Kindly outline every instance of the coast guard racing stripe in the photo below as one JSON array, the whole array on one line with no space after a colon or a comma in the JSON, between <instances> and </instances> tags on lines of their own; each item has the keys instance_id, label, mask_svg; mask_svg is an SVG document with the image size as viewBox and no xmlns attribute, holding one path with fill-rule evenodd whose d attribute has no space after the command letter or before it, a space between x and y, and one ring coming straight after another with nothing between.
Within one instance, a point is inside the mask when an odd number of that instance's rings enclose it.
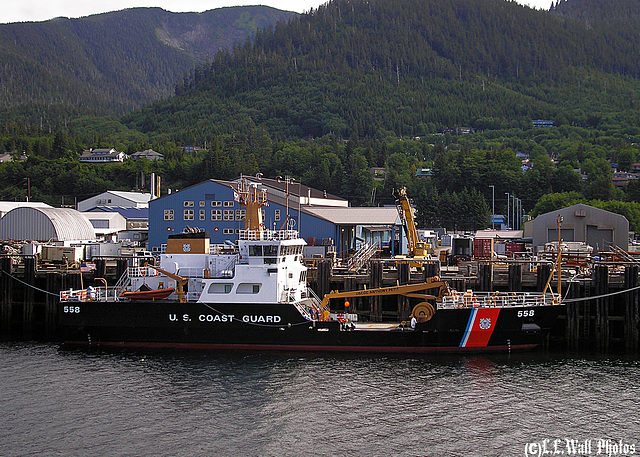
<instances>
[{"instance_id":1,"label":"coast guard racing stripe","mask_svg":"<svg viewBox=\"0 0 640 457\"><path fill-rule=\"evenodd\" d=\"M464 334L459 347L486 347L495 327L500 312L500 308L473 308Z\"/></svg>"}]
</instances>

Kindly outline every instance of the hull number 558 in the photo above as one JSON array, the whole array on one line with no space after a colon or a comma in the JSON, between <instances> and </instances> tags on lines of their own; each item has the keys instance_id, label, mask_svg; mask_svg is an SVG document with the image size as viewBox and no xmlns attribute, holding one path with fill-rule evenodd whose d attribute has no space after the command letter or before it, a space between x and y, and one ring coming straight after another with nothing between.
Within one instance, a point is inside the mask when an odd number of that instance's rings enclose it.
<instances>
[{"instance_id":1,"label":"hull number 558","mask_svg":"<svg viewBox=\"0 0 640 457\"><path fill-rule=\"evenodd\" d=\"M80 313L80 307L78 306L64 306L63 308L63 312L66 313Z\"/></svg>"},{"instance_id":2,"label":"hull number 558","mask_svg":"<svg viewBox=\"0 0 640 457\"><path fill-rule=\"evenodd\" d=\"M532 309L530 310L519 310L517 313L517 317L533 317L534 315L534 310Z\"/></svg>"}]
</instances>

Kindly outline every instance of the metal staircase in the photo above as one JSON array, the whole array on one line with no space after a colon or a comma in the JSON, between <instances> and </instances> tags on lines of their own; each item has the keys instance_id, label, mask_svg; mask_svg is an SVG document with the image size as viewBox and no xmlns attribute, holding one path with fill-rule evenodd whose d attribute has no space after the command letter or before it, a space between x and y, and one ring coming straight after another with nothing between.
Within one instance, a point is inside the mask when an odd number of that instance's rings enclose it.
<instances>
[{"instance_id":1,"label":"metal staircase","mask_svg":"<svg viewBox=\"0 0 640 457\"><path fill-rule=\"evenodd\" d=\"M623 261L633 263L637 265L640 265L640 261L618 246L614 244L612 244L610 248L612 252L619 256Z\"/></svg>"},{"instance_id":2,"label":"metal staircase","mask_svg":"<svg viewBox=\"0 0 640 457\"><path fill-rule=\"evenodd\" d=\"M350 273L358 270L372 257L379 251L378 245L374 243L366 243L361 246L359 250L355 252L353 256L348 259L347 264L347 269Z\"/></svg>"},{"instance_id":3,"label":"metal staircase","mask_svg":"<svg viewBox=\"0 0 640 457\"><path fill-rule=\"evenodd\" d=\"M114 290L114 298L116 301L119 300L123 292L125 292L131 283L131 279L127 268L114 287L113 292Z\"/></svg>"}]
</instances>

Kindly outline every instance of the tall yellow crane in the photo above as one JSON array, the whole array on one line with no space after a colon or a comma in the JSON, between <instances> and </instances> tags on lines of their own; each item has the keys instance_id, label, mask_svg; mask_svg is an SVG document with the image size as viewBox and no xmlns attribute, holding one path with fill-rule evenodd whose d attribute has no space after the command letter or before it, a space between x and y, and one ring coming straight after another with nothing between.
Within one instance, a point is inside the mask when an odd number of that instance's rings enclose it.
<instances>
[{"instance_id":1,"label":"tall yellow crane","mask_svg":"<svg viewBox=\"0 0 640 457\"><path fill-rule=\"evenodd\" d=\"M405 187L403 187L398 190L396 198L396 206L407 237L408 257L410 258L424 260L431 259L427 251L429 245L422 240L419 239L416 228L416 223L414 217L413 210L410 204Z\"/></svg>"}]
</instances>

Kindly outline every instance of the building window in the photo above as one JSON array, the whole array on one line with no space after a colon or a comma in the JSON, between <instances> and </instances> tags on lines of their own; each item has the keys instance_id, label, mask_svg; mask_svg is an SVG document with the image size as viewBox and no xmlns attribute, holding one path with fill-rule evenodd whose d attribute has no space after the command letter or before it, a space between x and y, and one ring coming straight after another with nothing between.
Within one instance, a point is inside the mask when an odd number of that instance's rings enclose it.
<instances>
[{"instance_id":1,"label":"building window","mask_svg":"<svg viewBox=\"0 0 640 457\"><path fill-rule=\"evenodd\" d=\"M204 219L205 221L206 214L205 210L199 210L199 220L203 221Z\"/></svg>"},{"instance_id":2,"label":"building window","mask_svg":"<svg viewBox=\"0 0 640 457\"><path fill-rule=\"evenodd\" d=\"M164 212L164 220L174 221L174 210L172 209L165 209Z\"/></svg>"},{"instance_id":3,"label":"building window","mask_svg":"<svg viewBox=\"0 0 640 457\"><path fill-rule=\"evenodd\" d=\"M224 201L223 204L224 207L232 207L234 206L234 202L232 201Z\"/></svg>"},{"instance_id":4,"label":"building window","mask_svg":"<svg viewBox=\"0 0 640 457\"><path fill-rule=\"evenodd\" d=\"M232 229L224 228L223 230L223 234L228 235L230 235L234 234L234 229Z\"/></svg>"},{"instance_id":5,"label":"building window","mask_svg":"<svg viewBox=\"0 0 640 457\"><path fill-rule=\"evenodd\" d=\"M217 221L222 220L222 210L211 210L211 220Z\"/></svg>"},{"instance_id":6,"label":"building window","mask_svg":"<svg viewBox=\"0 0 640 457\"><path fill-rule=\"evenodd\" d=\"M205 205L205 201L199 201L199 205L200 207L204 207Z\"/></svg>"},{"instance_id":7,"label":"building window","mask_svg":"<svg viewBox=\"0 0 640 457\"><path fill-rule=\"evenodd\" d=\"M194 207L194 201L184 201L183 204L184 207Z\"/></svg>"},{"instance_id":8,"label":"building window","mask_svg":"<svg viewBox=\"0 0 640 457\"><path fill-rule=\"evenodd\" d=\"M275 210L274 215L274 220L276 221L280 221L280 216L281 218L280 213L281 215L280 210Z\"/></svg>"},{"instance_id":9,"label":"building window","mask_svg":"<svg viewBox=\"0 0 640 457\"><path fill-rule=\"evenodd\" d=\"M223 220L228 221L233 221L234 219L234 210L224 210L223 213Z\"/></svg>"},{"instance_id":10,"label":"building window","mask_svg":"<svg viewBox=\"0 0 640 457\"><path fill-rule=\"evenodd\" d=\"M235 216L236 220L244 220L246 216L246 209L239 209L235 211Z\"/></svg>"},{"instance_id":11,"label":"building window","mask_svg":"<svg viewBox=\"0 0 640 457\"><path fill-rule=\"evenodd\" d=\"M211 206L214 207L220 207L222 206L222 202L220 201L211 201Z\"/></svg>"},{"instance_id":12,"label":"building window","mask_svg":"<svg viewBox=\"0 0 640 457\"><path fill-rule=\"evenodd\" d=\"M183 219L186 220L194 220L194 210L192 209L185 209L183 212Z\"/></svg>"}]
</instances>

